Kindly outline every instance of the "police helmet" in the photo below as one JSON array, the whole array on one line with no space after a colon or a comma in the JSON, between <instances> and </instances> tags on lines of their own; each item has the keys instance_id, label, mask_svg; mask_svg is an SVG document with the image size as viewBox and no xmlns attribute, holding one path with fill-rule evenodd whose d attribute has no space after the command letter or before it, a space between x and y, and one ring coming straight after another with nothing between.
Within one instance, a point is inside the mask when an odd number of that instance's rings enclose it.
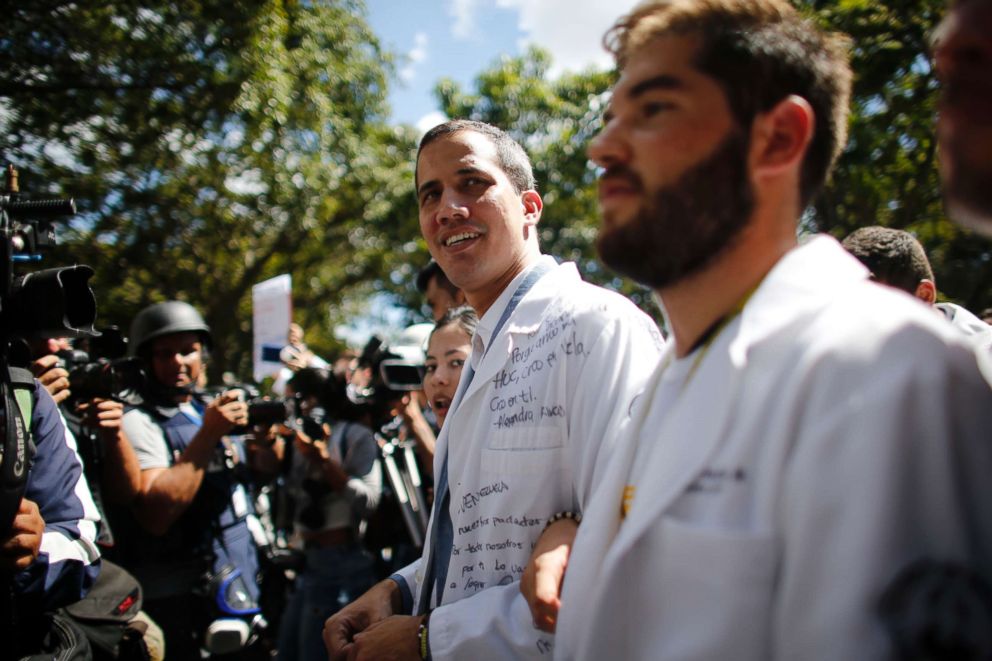
<instances>
[{"instance_id":1,"label":"police helmet","mask_svg":"<svg viewBox=\"0 0 992 661\"><path fill-rule=\"evenodd\" d=\"M209 348L212 342L211 331L200 313L190 304L180 301L168 301L147 306L137 314L131 325L129 347L131 355L137 355L150 341L163 336L186 332L194 332L199 334L205 347Z\"/></svg>"}]
</instances>

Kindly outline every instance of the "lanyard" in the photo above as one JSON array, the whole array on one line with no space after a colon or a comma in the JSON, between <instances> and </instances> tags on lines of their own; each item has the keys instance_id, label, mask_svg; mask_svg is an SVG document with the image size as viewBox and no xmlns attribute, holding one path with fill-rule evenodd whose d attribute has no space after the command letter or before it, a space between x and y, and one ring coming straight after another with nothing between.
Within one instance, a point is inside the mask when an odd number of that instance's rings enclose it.
<instances>
[{"instance_id":1,"label":"lanyard","mask_svg":"<svg viewBox=\"0 0 992 661\"><path fill-rule=\"evenodd\" d=\"M430 560L421 591L418 607L415 613L419 614L427 612L431 595L435 592L437 604L442 599L453 542L454 532L449 510L450 496L447 475L447 450L436 482L434 515L430 543ZM550 263L543 261L533 267L521 281L499 319L483 353L483 359L493 342L520 302L538 280L553 268ZM465 369L450 410L446 424L450 430L450 418L457 410L475 372L470 363Z\"/></svg>"},{"instance_id":2,"label":"lanyard","mask_svg":"<svg viewBox=\"0 0 992 661\"><path fill-rule=\"evenodd\" d=\"M541 277L553 268L546 260L537 263L523 279L518 286L497 322L480 359L480 364L497 336L520 302ZM467 387L474 375L474 370L469 363L469 373L463 381Z\"/></svg>"},{"instance_id":3,"label":"lanyard","mask_svg":"<svg viewBox=\"0 0 992 661\"><path fill-rule=\"evenodd\" d=\"M728 325L742 313L744 308L759 286L760 282L747 292L728 313L718 319L704 332L696 343L694 349L696 355L683 383L680 390L684 390L694 376L707 353L717 338ZM661 369L667 369L671 362L671 357Z\"/></svg>"}]
</instances>

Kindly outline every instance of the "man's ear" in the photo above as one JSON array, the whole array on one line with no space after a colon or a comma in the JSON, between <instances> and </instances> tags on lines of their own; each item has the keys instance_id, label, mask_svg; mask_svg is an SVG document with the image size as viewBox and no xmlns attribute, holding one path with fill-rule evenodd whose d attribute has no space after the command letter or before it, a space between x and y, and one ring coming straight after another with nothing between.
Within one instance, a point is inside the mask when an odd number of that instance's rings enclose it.
<instances>
[{"instance_id":1,"label":"man's ear","mask_svg":"<svg viewBox=\"0 0 992 661\"><path fill-rule=\"evenodd\" d=\"M914 293L914 296L929 305L934 305L936 302L936 290L935 283L928 279L922 279L919 283Z\"/></svg>"},{"instance_id":2,"label":"man's ear","mask_svg":"<svg viewBox=\"0 0 992 661\"><path fill-rule=\"evenodd\" d=\"M757 178L765 176L777 176L790 169L800 170L809 144L812 140L816 119L812 108L806 100L796 95L789 95L770 110L757 116L752 128L751 143L752 170Z\"/></svg>"},{"instance_id":3,"label":"man's ear","mask_svg":"<svg viewBox=\"0 0 992 661\"><path fill-rule=\"evenodd\" d=\"M521 195L521 200L527 225L538 225L543 208L543 201L539 194L533 190L526 190Z\"/></svg>"}]
</instances>

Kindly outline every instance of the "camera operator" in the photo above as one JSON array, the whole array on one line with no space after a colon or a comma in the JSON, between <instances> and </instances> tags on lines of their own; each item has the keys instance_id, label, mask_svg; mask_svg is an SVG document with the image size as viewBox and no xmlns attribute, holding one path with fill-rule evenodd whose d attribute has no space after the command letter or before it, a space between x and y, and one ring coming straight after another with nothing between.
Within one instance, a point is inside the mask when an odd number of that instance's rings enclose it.
<instances>
[{"instance_id":1,"label":"camera operator","mask_svg":"<svg viewBox=\"0 0 992 661\"><path fill-rule=\"evenodd\" d=\"M85 473L99 511L104 514L103 499L116 504L128 504L136 497L140 489L140 468L135 454L122 428L124 404L108 396L92 396L86 392L73 392L73 370L90 362L89 354L75 349L67 338L40 338L27 341L32 357L31 370L59 406L68 428L77 441L78 451L83 460ZM98 542L103 545L113 545L112 534L105 520Z\"/></svg>"},{"instance_id":2,"label":"camera operator","mask_svg":"<svg viewBox=\"0 0 992 661\"><path fill-rule=\"evenodd\" d=\"M137 576L145 588L145 609L162 626L170 659L199 659L201 646L215 653L237 652L242 659L255 649L243 648L252 638L253 615L258 614L258 557L246 520L251 511L243 481L243 447L225 436L237 425L246 424L248 415L241 390L226 391L208 403L195 392L211 342L210 330L197 310L184 302L170 301L145 307L131 323L130 350L144 361L148 378L143 404L124 413L123 429L135 450L141 469L140 492L131 509L134 519L129 527L116 526L122 563Z\"/></svg>"},{"instance_id":3,"label":"camera operator","mask_svg":"<svg viewBox=\"0 0 992 661\"><path fill-rule=\"evenodd\" d=\"M307 661L327 659L321 636L324 621L375 583L374 559L362 544L361 537L368 515L378 506L382 485L377 445L371 429L364 424L335 417L343 410L345 395L344 385L325 369L303 367L287 384L288 393L295 395L298 416L291 427L283 427L281 431L292 444L286 448L290 456L288 486L295 503L294 530L303 541L307 566L300 576L281 623L279 642L279 659Z\"/></svg>"}]
</instances>

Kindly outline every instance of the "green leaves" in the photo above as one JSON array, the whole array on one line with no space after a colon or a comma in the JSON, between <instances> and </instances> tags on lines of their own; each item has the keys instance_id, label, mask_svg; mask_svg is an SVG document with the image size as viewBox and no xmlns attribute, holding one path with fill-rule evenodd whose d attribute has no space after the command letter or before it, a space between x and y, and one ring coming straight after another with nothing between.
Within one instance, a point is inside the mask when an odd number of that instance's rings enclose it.
<instances>
[{"instance_id":1,"label":"green leaves","mask_svg":"<svg viewBox=\"0 0 992 661\"><path fill-rule=\"evenodd\" d=\"M126 325L141 306L167 298L185 298L201 307L218 340L212 369L249 372L251 285L285 271L294 275L296 314L317 349L331 348L328 306L351 291L370 287L387 273L384 256L393 247L387 231L410 241L417 237L417 221L391 225L397 208L408 208L412 135L386 127L386 93L391 61L365 23L363 5L349 0L210 0L176 3L155 0L106 4L22 3L7 24L9 38L0 41L5 60L22 64L0 72L0 105L15 112L0 141L3 156L23 170L23 190L74 195L82 210L51 261L91 263L98 271L93 283L100 306L100 322ZM364 232L374 241L355 239Z\"/></svg>"},{"instance_id":2,"label":"green leaves","mask_svg":"<svg viewBox=\"0 0 992 661\"><path fill-rule=\"evenodd\" d=\"M7 7L0 54L8 65L0 69L0 156L20 168L25 192L75 196L81 212L60 235L61 246L48 262L93 264L100 322L126 325L141 306L167 298L182 298L201 306L218 339L212 370L249 373L250 285L283 272L293 274L296 315L318 352L335 348L330 329L371 295L387 292L413 311L421 308L412 278L427 259L412 188L416 133L411 127L388 127L386 99L395 61L370 31L360 0L130 0L103 4L36 0ZM842 236L863 225L883 224L913 230L928 249L943 294L976 310L992 305L990 245L945 220L937 183L933 121L936 84L927 54L927 41L943 10L944 0L907 0L882 4L868 0L809 0L801 5L820 24L851 34L856 78L850 141L831 183L804 219L803 227ZM597 130L613 74L588 70L549 79L552 62L549 53L534 48L519 57L503 58L479 74L471 90L445 79L435 87L440 109L448 116L480 119L505 128L529 149L546 206L540 229L544 251L577 263L587 278L622 290L652 312L646 290L602 268L592 246L599 226L594 171L584 151Z\"/></svg>"}]
</instances>

